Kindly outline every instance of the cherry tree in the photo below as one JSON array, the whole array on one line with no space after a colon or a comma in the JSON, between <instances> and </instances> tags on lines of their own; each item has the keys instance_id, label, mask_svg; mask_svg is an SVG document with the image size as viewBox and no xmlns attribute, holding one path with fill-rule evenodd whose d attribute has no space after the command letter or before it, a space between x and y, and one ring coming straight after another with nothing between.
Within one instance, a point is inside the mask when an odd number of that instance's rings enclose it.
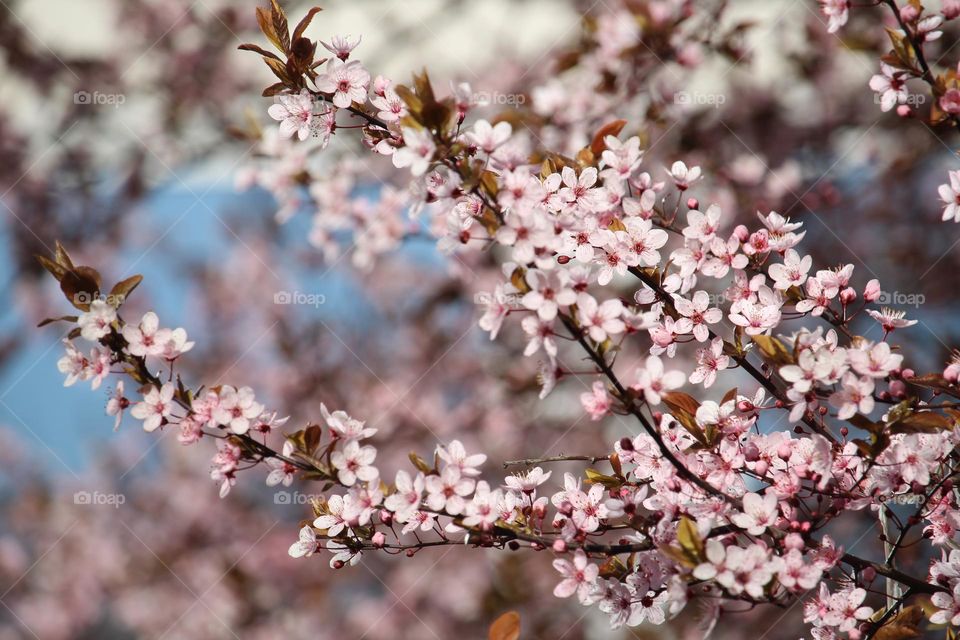
<instances>
[{"instance_id":1,"label":"cherry tree","mask_svg":"<svg viewBox=\"0 0 960 640\"><path fill-rule=\"evenodd\" d=\"M693 150L656 163L643 124L656 105L638 86L669 59L686 60L705 49L729 50L740 31L704 39L700 15L684 2L618 4L559 74L500 112L489 110L465 82L441 89L424 70L408 86L364 66L361 39L312 40L304 35L321 10L313 8L293 26L277 1L255 13L266 42L239 47L260 56L275 78L263 91L270 127L247 131L261 153L242 175L241 186L260 185L276 195L280 222L296 216L306 197L315 208L309 242L331 262L349 253L355 268L370 273L405 243L429 236L456 271L482 271L477 324L492 340L521 345L515 351L534 363L541 402L564 388L580 399L584 432L606 418L631 427L593 450L504 461L452 437L398 460L395 442L367 424L374 417L321 401L312 423L297 426L251 386L190 382L182 369L196 347L185 327L167 327L154 312L128 316L126 302L144 278L135 275L109 285L95 267L76 264L62 245L40 260L76 311L49 321L71 324L60 366L68 384L113 385L107 411L118 423L127 414L147 431L174 430L183 445L209 447L211 478L227 501L242 477L274 486L310 482L318 492L299 531L289 531L289 555L344 571L377 554L414 556L435 547L456 547L454 554L524 551L552 556L555 595L601 611L612 628L662 624L697 608L707 634L725 614L799 605L813 638L907 638L960 624L960 506L956 489L960 356L924 373L898 341L917 321L881 304L882 284L854 264L816 261L805 221L774 209L708 201L713 185L730 180L703 169ZM930 63L928 52L960 10L946 2L940 14L887 0L862 7L833 0L820 2L828 35L862 19L873 30L885 19L891 50L877 59L878 73L859 91L877 96L877 112L897 111L900 127L957 126L960 100L955 71ZM632 65L639 31L658 34L664 51L648 66ZM942 200L944 221L958 218L958 177L953 173L929 200ZM374 200L353 197L361 175L373 168L382 183ZM865 515L881 530L844 544L851 523ZM933 107L921 114L912 85L929 93ZM617 116L632 115L641 100L647 109L639 124Z\"/></svg>"}]
</instances>

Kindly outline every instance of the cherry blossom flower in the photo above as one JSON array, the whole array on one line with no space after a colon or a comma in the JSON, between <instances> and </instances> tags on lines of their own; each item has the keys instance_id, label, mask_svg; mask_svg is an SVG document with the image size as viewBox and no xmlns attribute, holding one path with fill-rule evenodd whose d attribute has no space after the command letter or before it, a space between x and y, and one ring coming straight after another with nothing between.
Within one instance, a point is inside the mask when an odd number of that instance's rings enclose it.
<instances>
[{"instance_id":1,"label":"cherry blossom flower","mask_svg":"<svg viewBox=\"0 0 960 640\"><path fill-rule=\"evenodd\" d=\"M467 497L474 491L475 481L471 478L463 476L458 466L446 466L439 475L430 475L425 478L425 487L428 494L425 503L430 509L436 511L444 511L451 515L458 515L464 512Z\"/></svg>"},{"instance_id":2,"label":"cherry blossom flower","mask_svg":"<svg viewBox=\"0 0 960 640\"><path fill-rule=\"evenodd\" d=\"M122 330L122 334L127 343L127 349L131 355L141 357L163 355L165 348L165 344L171 337L169 330L160 328L157 315L152 312L146 312L137 326L125 325ZM186 336L184 332L184 341Z\"/></svg>"},{"instance_id":3,"label":"cherry blossom flower","mask_svg":"<svg viewBox=\"0 0 960 640\"><path fill-rule=\"evenodd\" d=\"M462 443L458 440L453 440L446 446L438 445L436 449L437 456L447 464L458 468L463 475L469 477L475 477L480 475L479 466L483 465L487 458L486 454L477 454L467 455L466 451Z\"/></svg>"},{"instance_id":4,"label":"cherry blossom flower","mask_svg":"<svg viewBox=\"0 0 960 640\"><path fill-rule=\"evenodd\" d=\"M917 324L917 320L906 320L904 311L897 311L887 308L883 308L882 311L871 310L867 310L868 314L882 326L885 335L897 329L906 328Z\"/></svg>"},{"instance_id":5,"label":"cherry blossom flower","mask_svg":"<svg viewBox=\"0 0 960 640\"><path fill-rule=\"evenodd\" d=\"M573 305L577 300L577 295L569 283L569 277L565 271L559 271L555 270L546 272L536 269L532 269L525 274L531 290L521 298L521 303L528 309L535 311L542 320L549 321L556 317L559 307Z\"/></svg>"},{"instance_id":6,"label":"cherry blossom flower","mask_svg":"<svg viewBox=\"0 0 960 640\"><path fill-rule=\"evenodd\" d=\"M538 466L531 469L524 473L516 473L505 477L505 485L509 488L524 493L532 493L540 486L546 482L552 476L552 471L544 472L542 468Z\"/></svg>"},{"instance_id":7,"label":"cherry blossom flower","mask_svg":"<svg viewBox=\"0 0 960 640\"><path fill-rule=\"evenodd\" d=\"M161 426L164 420L170 416L174 407L173 397L176 389L172 383L164 383L160 389L152 385L141 402L136 403L131 409L131 414L134 418L144 421L144 430L150 432Z\"/></svg>"},{"instance_id":8,"label":"cherry blossom flower","mask_svg":"<svg viewBox=\"0 0 960 640\"><path fill-rule=\"evenodd\" d=\"M830 404L838 409L837 418L843 420L848 420L858 413L866 415L873 411L875 402L873 396L875 385L874 380L869 377L860 378L849 372L843 375L841 382L841 389L830 396L829 400Z\"/></svg>"},{"instance_id":9,"label":"cherry blossom flower","mask_svg":"<svg viewBox=\"0 0 960 640\"><path fill-rule=\"evenodd\" d=\"M683 191L687 190L692 183L700 178L701 170L699 166L695 166L688 168L684 162L676 160L670 168L668 172L679 190Z\"/></svg>"},{"instance_id":10,"label":"cherry blossom flower","mask_svg":"<svg viewBox=\"0 0 960 640\"><path fill-rule=\"evenodd\" d=\"M352 41L350 36L334 36L329 44L323 41L320 41L324 47L342 61L346 61L349 57L351 53L361 42L362 36L357 38L356 41Z\"/></svg>"},{"instance_id":11,"label":"cherry blossom flower","mask_svg":"<svg viewBox=\"0 0 960 640\"><path fill-rule=\"evenodd\" d=\"M849 16L849 11L852 0L819 0L823 14L828 17L828 32L832 34L836 32L847 23Z\"/></svg>"},{"instance_id":12,"label":"cherry blossom flower","mask_svg":"<svg viewBox=\"0 0 960 640\"><path fill-rule=\"evenodd\" d=\"M872 76L869 83L870 88L879 94L881 110L885 112L890 110L898 104L906 104L909 98L906 82L907 76L905 72L897 69L881 61L881 74Z\"/></svg>"},{"instance_id":13,"label":"cherry blossom flower","mask_svg":"<svg viewBox=\"0 0 960 640\"><path fill-rule=\"evenodd\" d=\"M129 400L124 397L124 385L122 380L119 380L109 398L106 407L106 414L109 416L115 416L114 431L118 430L122 420L123 412L129 405Z\"/></svg>"},{"instance_id":14,"label":"cherry blossom flower","mask_svg":"<svg viewBox=\"0 0 960 640\"><path fill-rule=\"evenodd\" d=\"M300 141L306 140L311 134L314 121L314 101L308 90L304 89L298 94L281 94L276 97L277 102L268 109L268 116L280 122L279 129L282 138L291 138L295 133Z\"/></svg>"},{"instance_id":15,"label":"cherry blossom flower","mask_svg":"<svg viewBox=\"0 0 960 640\"><path fill-rule=\"evenodd\" d=\"M222 440L218 442L218 450L212 460L211 479L220 483L219 498L225 498L236 481L236 473L238 469L241 456L240 447L232 442Z\"/></svg>"},{"instance_id":16,"label":"cherry blossom flower","mask_svg":"<svg viewBox=\"0 0 960 640\"><path fill-rule=\"evenodd\" d=\"M403 127L403 145L392 153L392 161L395 167L400 168L409 167L411 174L418 176L425 174L432 160L436 147L432 137L428 131Z\"/></svg>"},{"instance_id":17,"label":"cherry blossom flower","mask_svg":"<svg viewBox=\"0 0 960 640\"><path fill-rule=\"evenodd\" d=\"M948 172L949 183L940 185L938 191L940 197L944 205L942 220L945 221L953 220L955 222L960 222L960 170Z\"/></svg>"},{"instance_id":18,"label":"cherry blossom flower","mask_svg":"<svg viewBox=\"0 0 960 640\"><path fill-rule=\"evenodd\" d=\"M771 264L768 270L770 276L774 281L774 288L782 290L787 290L792 286L796 286L806 283L807 275L812 265L812 257L808 255L801 258L797 252L793 249L788 249L785 254L783 264Z\"/></svg>"},{"instance_id":19,"label":"cherry blossom flower","mask_svg":"<svg viewBox=\"0 0 960 640\"><path fill-rule=\"evenodd\" d=\"M729 357L723 354L723 340L718 337L713 340L709 347L697 349L697 366L693 372L689 375L689 382L696 384L703 383L704 388L708 388L714 384L718 372L729 367Z\"/></svg>"},{"instance_id":20,"label":"cherry blossom flower","mask_svg":"<svg viewBox=\"0 0 960 640\"><path fill-rule=\"evenodd\" d=\"M951 593L937 592L931 598L931 602L938 610L929 617L932 624L947 624L955 627L960 625L960 580L953 587Z\"/></svg>"},{"instance_id":21,"label":"cherry blossom flower","mask_svg":"<svg viewBox=\"0 0 960 640\"><path fill-rule=\"evenodd\" d=\"M305 526L300 529L298 541L292 544L287 552L293 558L309 557L319 549L320 543L313 528L309 526Z\"/></svg>"},{"instance_id":22,"label":"cherry blossom flower","mask_svg":"<svg viewBox=\"0 0 960 640\"><path fill-rule=\"evenodd\" d=\"M395 491L385 499L384 506L393 512L398 522L405 523L411 519L420 506L425 482L423 474L419 473L412 477L406 470L397 471L395 482ZM372 456L368 462L372 462Z\"/></svg>"},{"instance_id":23,"label":"cherry blossom flower","mask_svg":"<svg viewBox=\"0 0 960 640\"><path fill-rule=\"evenodd\" d=\"M599 567L588 560L586 555L581 549L577 549L574 555L573 562L562 558L554 559L553 566L564 578L556 586L553 592L557 598L568 598L576 593L581 604L589 604L590 596L599 573Z\"/></svg>"},{"instance_id":24,"label":"cherry blossom flower","mask_svg":"<svg viewBox=\"0 0 960 640\"><path fill-rule=\"evenodd\" d=\"M469 143L475 146L487 154L492 154L496 149L504 144L512 136L512 128L510 124L504 121L492 126L487 120L478 120L473 127L465 136Z\"/></svg>"},{"instance_id":25,"label":"cherry blossom flower","mask_svg":"<svg viewBox=\"0 0 960 640\"><path fill-rule=\"evenodd\" d=\"M862 375L877 378L885 378L894 370L899 367L903 359L902 355L892 353L890 345L884 341L871 345L867 345L860 349L851 349L846 353L853 369Z\"/></svg>"},{"instance_id":26,"label":"cherry blossom flower","mask_svg":"<svg viewBox=\"0 0 960 640\"><path fill-rule=\"evenodd\" d=\"M74 346L70 340L64 340L64 344L66 348L66 354L58 360L57 365L58 370L67 376L64 382L65 387L71 386L79 380L85 380L90 378L90 364L86 356Z\"/></svg>"},{"instance_id":27,"label":"cherry blossom flower","mask_svg":"<svg viewBox=\"0 0 960 640\"><path fill-rule=\"evenodd\" d=\"M661 400L661 394L681 387L685 382L685 374L679 370L665 371L663 363L659 357L654 355L647 358L644 366L637 370L637 381L632 387L638 391L642 391L647 402L653 405L659 404Z\"/></svg>"},{"instance_id":28,"label":"cherry blossom flower","mask_svg":"<svg viewBox=\"0 0 960 640\"><path fill-rule=\"evenodd\" d=\"M334 451L331 455L331 462L338 471L338 479L345 486L349 487L354 485L357 481L370 482L376 479L379 475L378 471L372 464L376 457L377 451L373 446L361 446L357 441L348 441L341 451Z\"/></svg>"},{"instance_id":29,"label":"cherry blossom flower","mask_svg":"<svg viewBox=\"0 0 960 640\"><path fill-rule=\"evenodd\" d=\"M608 300L599 305L593 296L582 294L577 298L578 315L581 325L587 332L590 338L596 342L603 343L608 337L618 335L624 332L626 326L620 317L623 311L623 306L621 301L617 299Z\"/></svg>"},{"instance_id":30,"label":"cherry blossom flower","mask_svg":"<svg viewBox=\"0 0 960 640\"><path fill-rule=\"evenodd\" d=\"M331 101L337 108L349 108L353 102L364 103L367 98L367 90L370 80L370 75L357 60L346 62L338 58L333 58L327 65L325 72L316 78L316 86L319 91L332 94ZM302 132L300 140L304 139Z\"/></svg>"},{"instance_id":31,"label":"cherry blossom flower","mask_svg":"<svg viewBox=\"0 0 960 640\"><path fill-rule=\"evenodd\" d=\"M599 421L609 413L613 400L607 391L604 383L598 381L593 384L591 391L583 393L580 397L581 403L593 421Z\"/></svg>"},{"instance_id":32,"label":"cherry blossom flower","mask_svg":"<svg viewBox=\"0 0 960 640\"><path fill-rule=\"evenodd\" d=\"M253 390L249 387L242 387L238 389L225 384L219 391L219 401L213 412L212 417L216 424L226 427L235 433L240 434L246 433L250 427L251 421L259 417L263 412L264 408L262 404L256 402Z\"/></svg>"},{"instance_id":33,"label":"cherry blossom flower","mask_svg":"<svg viewBox=\"0 0 960 640\"><path fill-rule=\"evenodd\" d=\"M774 526L779 516L778 499L774 491L769 491L762 496L756 493L747 493L742 498L743 512L735 514L731 517L732 523L751 534L756 536L764 533L768 527Z\"/></svg>"},{"instance_id":34,"label":"cherry blossom flower","mask_svg":"<svg viewBox=\"0 0 960 640\"><path fill-rule=\"evenodd\" d=\"M84 339L91 341L97 341L110 333L112 323L116 321L117 317L116 308L101 299L91 301L89 310L81 314L78 318L78 325L81 331L80 334Z\"/></svg>"},{"instance_id":35,"label":"cherry blossom flower","mask_svg":"<svg viewBox=\"0 0 960 640\"><path fill-rule=\"evenodd\" d=\"M705 342L709 337L709 325L718 323L723 319L723 312L718 308L710 306L710 297L707 292L702 290L694 293L691 301L678 295L674 299L674 305L678 313L690 320L694 337L700 342Z\"/></svg>"}]
</instances>

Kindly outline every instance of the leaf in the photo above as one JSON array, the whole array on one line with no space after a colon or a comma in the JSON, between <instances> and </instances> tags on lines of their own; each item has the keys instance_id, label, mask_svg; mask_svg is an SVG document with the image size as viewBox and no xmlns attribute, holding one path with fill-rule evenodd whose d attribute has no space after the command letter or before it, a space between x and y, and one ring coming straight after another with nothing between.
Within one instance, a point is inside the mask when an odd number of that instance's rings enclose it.
<instances>
[{"instance_id":1,"label":"leaf","mask_svg":"<svg viewBox=\"0 0 960 640\"><path fill-rule=\"evenodd\" d=\"M39 255L35 255L36 258L41 265L59 281L61 281L63 277L69 269L54 261L44 256Z\"/></svg>"},{"instance_id":2,"label":"leaf","mask_svg":"<svg viewBox=\"0 0 960 640\"><path fill-rule=\"evenodd\" d=\"M272 97L280 93L286 89L286 85L281 82L271 85L262 91L262 97Z\"/></svg>"},{"instance_id":3,"label":"leaf","mask_svg":"<svg viewBox=\"0 0 960 640\"><path fill-rule=\"evenodd\" d=\"M65 249L59 241L56 241L55 246L55 262L69 270L74 268L72 261Z\"/></svg>"},{"instance_id":4,"label":"leaf","mask_svg":"<svg viewBox=\"0 0 960 640\"><path fill-rule=\"evenodd\" d=\"M593 484L600 484L608 488L616 488L622 485L622 481L616 477L604 474L592 468L589 468L584 471L587 481Z\"/></svg>"},{"instance_id":5,"label":"leaf","mask_svg":"<svg viewBox=\"0 0 960 640\"><path fill-rule=\"evenodd\" d=\"M121 281L114 285L109 294L108 298L108 302L117 308L123 304L129 295L143 280L143 276L137 274Z\"/></svg>"},{"instance_id":6,"label":"leaf","mask_svg":"<svg viewBox=\"0 0 960 640\"><path fill-rule=\"evenodd\" d=\"M42 327L55 322L61 321L76 322L79 318L76 316L68 316L70 315L53 318L47 318L38 323L37 328Z\"/></svg>"},{"instance_id":7,"label":"leaf","mask_svg":"<svg viewBox=\"0 0 960 640\"><path fill-rule=\"evenodd\" d=\"M305 30L309 25L314 17L318 12L322 11L322 7L314 7L309 10L307 15L299 22L295 28L292 39L295 41L302 36Z\"/></svg>"},{"instance_id":8,"label":"leaf","mask_svg":"<svg viewBox=\"0 0 960 640\"><path fill-rule=\"evenodd\" d=\"M736 399L738 395L738 390L736 386L727 392L723 397L720 404L724 404L728 402Z\"/></svg>"},{"instance_id":9,"label":"leaf","mask_svg":"<svg viewBox=\"0 0 960 640\"><path fill-rule=\"evenodd\" d=\"M426 462L417 454L413 452L409 453L409 458L413 465L420 471L427 475L434 473L434 470L428 466Z\"/></svg>"},{"instance_id":10,"label":"leaf","mask_svg":"<svg viewBox=\"0 0 960 640\"><path fill-rule=\"evenodd\" d=\"M695 415L701 404L690 395L683 392L672 391L661 394L661 399L674 411L682 411L690 414Z\"/></svg>"},{"instance_id":11,"label":"leaf","mask_svg":"<svg viewBox=\"0 0 960 640\"><path fill-rule=\"evenodd\" d=\"M488 635L488 640L518 640L520 636L521 624L520 615L515 611L509 611L497 618L490 627Z\"/></svg>"},{"instance_id":12,"label":"leaf","mask_svg":"<svg viewBox=\"0 0 960 640\"><path fill-rule=\"evenodd\" d=\"M699 532L695 523L689 516L681 516L677 531L677 538L682 550L694 558L698 560L703 557L704 543L700 537Z\"/></svg>"},{"instance_id":13,"label":"leaf","mask_svg":"<svg viewBox=\"0 0 960 640\"><path fill-rule=\"evenodd\" d=\"M915 57L913 48L910 44L905 34L897 30L887 27L885 27L892 44L894 53L905 66L910 69L914 68Z\"/></svg>"},{"instance_id":14,"label":"leaf","mask_svg":"<svg viewBox=\"0 0 960 640\"><path fill-rule=\"evenodd\" d=\"M60 281L61 289L69 302L75 307L83 311L89 311L91 302L99 296L101 280L99 273L91 267L81 266L67 271Z\"/></svg>"},{"instance_id":15,"label":"leaf","mask_svg":"<svg viewBox=\"0 0 960 640\"><path fill-rule=\"evenodd\" d=\"M765 335L757 335L752 337L752 341L757 345L760 352L764 359L779 365L785 365L792 364L794 360L791 353L784 344L774 337Z\"/></svg>"},{"instance_id":16,"label":"leaf","mask_svg":"<svg viewBox=\"0 0 960 640\"><path fill-rule=\"evenodd\" d=\"M252 51L261 55L265 57L274 59L282 62L282 60L275 54L262 48L257 45L253 44L243 44L237 47L239 50Z\"/></svg>"},{"instance_id":17,"label":"leaf","mask_svg":"<svg viewBox=\"0 0 960 640\"><path fill-rule=\"evenodd\" d=\"M607 148L605 140L607 136L617 137L627 123L627 120L615 120L601 127L595 134L591 143L590 148L595 156L599 156Z\"/></svg>"},{"instance_id":18,"label":"leaf","mask_svg":"<svg viewBox=\"0 0 960 640\"><path fill-rule=\"evenodd\" d=\"M938 413L930 412L917 412L909 415L891 424L890 429L891 433L936 433L953 427L955 421L947 416Z\"/></svg>"},{"instance_id":19,"label":"leaf","mask_svg":"<svg viewBox=\"0 0 960 640\"><path fill-rule=\"evenodd\" d=\"M280 50L285 52L283 45L274 28L271 11L261 7L256 7L256 15L259 27L264 34L273 45Z\"/></svg>"},{"instance_id":20,"label":"leaf","mask_svg":"<svg viewBox=\"0 0 960 640\"><path fill-rule=\"evenodd\" d=\"M272 8L271 17L274 31L279 38L282 45L281 49L285 52L289 52L290 48L290 38L287 19L285 14L282 8L276 0L271 0Z\"/></svg>"},{"instance_id":21,"label":"leaf","mask_svg":"<svg viewBox=\"0 0 960 640\"><path fill-rule=\"evenodd\" d=\"M266 58L262 58L262 59L279 79L286 85L292 84L287 73L286 64L278 59Z\"/></svg>"},{"instance_id":22,"label":"leaf","mask_svg":"<svg viewBox=\"0 0 960 640\"><path fill-rule=\"evenodd\" d=\"M919 625L924 618L923 608L918 605L912 605L902 609L899 613L889 620L873 636L875 640L908 640L912 638L920 637Z\"/></svg>"}]
</instances>

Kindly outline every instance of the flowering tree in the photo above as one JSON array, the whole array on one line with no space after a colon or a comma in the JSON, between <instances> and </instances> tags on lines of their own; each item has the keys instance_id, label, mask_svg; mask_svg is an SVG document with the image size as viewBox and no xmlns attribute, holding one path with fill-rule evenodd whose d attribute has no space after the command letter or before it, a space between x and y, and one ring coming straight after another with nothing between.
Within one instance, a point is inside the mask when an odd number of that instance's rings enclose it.
<instances>
[{"instance_id":1,"label":"flowering tree","mask_svg":"<svg viewBox=\"0 0 960 640\"><path fill-rule=\"evenodd\" d=\"M428 234L457 269L494 274L496 281L476 297L485 309L478 325L494 339L514 340L523 332L522 354L539 359L540 399L563 387L577 389L586 423L615 417L630 430L597 450L499 461L509 473L496 476L483 468L491 456L453 439L412 454L401 469L382 464L391 447L363 417L321 405L317 422L298 429L247 386L189 384L178 369L195 346L183 328L165 328L155 313L124 319L124 304L143 278L131 276L107 288L96 268L76 264L59 243L53 256L39 258L78 313L51 319L72 324L60 368L69 384L117 379L106 412L119 422L126 412L150 431L175 428L183 445L215 441L211 475L225 498L242 472L261 466L268 486L313 482L319 493L288 554L296 558L327 552L331 568L344 569L371 554L413 555L432 547L551 553L557 574L554 595L599 608L615 627L665 623L699 600L708 633L723 612L801 604L813 638L907 638L960 625L960 552L955 550L960 511L955 485L960 359L920 374L892 339L917 322L876 304L883 294L878 280L856 276L853 263L814 265L803 224L773 210L738 217L696 197L713 179L686 157L665 168L649 164L643 138L617 111L631 111L651 68L631 64L639 31L660 36L662 60L690 56L690 46L728 48L736 34L702 42L696 13L683 3L628 4L596 25L597 36L549 83L501 113L475 118L475 93L460 83L445 96L423 71L409 87L372 74L353 54L360 41L343 37L320 43L303 35L320 9L312 9L292 28L277 1L256 17L268 44L240 47L260 55L276 80L262 92L276 101L266 111L279 126L248 134L259 139L261 157L241 182L264 186L277 196L282 221L296 214L306 193L318 209L309 241L333 261L348 247L358 268L368 270L405 242ZM889 12L898 27L887 30L892 46L870 83L882 110L953 126L960 111L960 91L954 71L940 71L928 61L928 48L959 10L950 2L935 16L913 1L901 7L889 0L862 9ZM844 548L839 538L863 512L881 527L868 555ZM939 189L945 220L959 218L960 171ZM371 169L382 183L375 201L350 198L360 174ZM851 2L822 1L831 34L847 24ZM934 107L921 115L906 84L924 82ZM355 137L337 155L333 138Z\"/></svg>"}]
</instances>

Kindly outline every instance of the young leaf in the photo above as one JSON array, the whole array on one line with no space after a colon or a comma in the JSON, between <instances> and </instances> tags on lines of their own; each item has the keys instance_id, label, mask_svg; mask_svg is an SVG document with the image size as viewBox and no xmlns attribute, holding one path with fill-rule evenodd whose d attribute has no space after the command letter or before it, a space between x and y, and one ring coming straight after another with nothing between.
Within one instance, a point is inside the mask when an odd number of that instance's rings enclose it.
<instances>
[{"instance_id":1,"label":"young leaf","mask_svg":"<svg viewBox=\"0 0 960 640\"><path fill-rule=\"evenodd\" d=\"M488 640L518 640L520 636L521 625L520 616L516 611L509 611L496 619L490 627L488 635Z\"/></svg>"},{"instance_id":2,"label":"young leaf","mask_svg":"<svg viewBox=\"0 0 960 640\"><path fill-rule=\"evenodd\" d=\"M295 28L292 38L293 41L298 40L302 35L311 22L313 18L318 12L322 11L322 7L314 7L309 10L307 15L299 22Z\"/></svg>"}]
</instances>

